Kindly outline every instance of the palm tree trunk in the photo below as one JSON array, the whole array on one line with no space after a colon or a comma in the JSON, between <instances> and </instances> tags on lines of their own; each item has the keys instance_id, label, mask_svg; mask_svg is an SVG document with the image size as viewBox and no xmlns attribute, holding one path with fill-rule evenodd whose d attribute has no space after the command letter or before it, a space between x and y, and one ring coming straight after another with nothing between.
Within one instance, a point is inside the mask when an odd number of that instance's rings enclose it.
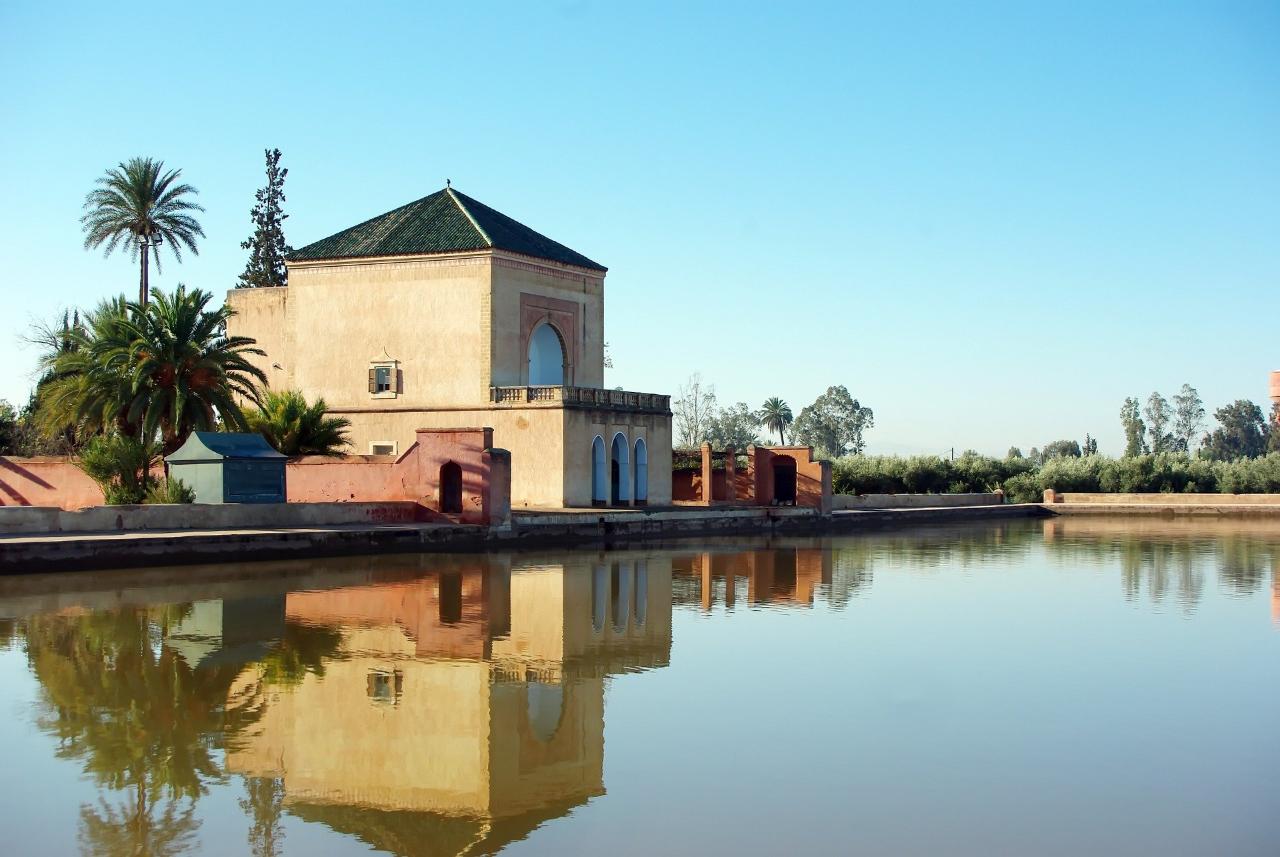
<instances>
[{"instance_id":1,"label":"palm tree trunk","mask_svg":"<svg viewBox=\"0 0 1280 857\"><path fill-rule=\"evenodd\" d=\"M149 287L148 266L149 244L144 242L141 249L140 294L139 301L144 308L147 304L149 295Z\"/></svg>"}]
</instances>

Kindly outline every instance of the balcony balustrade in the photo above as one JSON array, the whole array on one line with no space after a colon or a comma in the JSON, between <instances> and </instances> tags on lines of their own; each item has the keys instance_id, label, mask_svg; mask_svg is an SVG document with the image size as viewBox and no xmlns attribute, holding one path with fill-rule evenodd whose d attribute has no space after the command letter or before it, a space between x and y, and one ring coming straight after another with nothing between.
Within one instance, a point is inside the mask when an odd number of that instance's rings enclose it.
<instances>
[{"instance_id":1,"label":"balcony balustrade","mask_svg":"<svg viewBox=\"0 0 1280 857\"><path fill-rule=\"evenodd\" d=\"M524 386L491 386L491 402L496 405L539 405L553 407L599 408L635 412L668 413L670 409L670 396L665 395L589 387L528 385Z\"/></svg>"}]
</instances>

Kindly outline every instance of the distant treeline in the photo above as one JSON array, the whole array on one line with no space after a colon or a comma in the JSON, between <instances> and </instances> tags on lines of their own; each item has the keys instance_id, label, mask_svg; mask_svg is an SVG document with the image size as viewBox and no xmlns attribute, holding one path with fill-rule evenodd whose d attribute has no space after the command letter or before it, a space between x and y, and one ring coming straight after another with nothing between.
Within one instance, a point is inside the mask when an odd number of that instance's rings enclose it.
<instances>
[{"instance_id":1,"label":"distant treeline","mask_svg":"<svg viewBox=\"0 0 1280 857\"><path fill-rule=\"evenodd\" d=\"M1011 502L1038 502L1046 489L1069 492L1150 493L1280 493L1280 452L1257 458L1228 461L1213 461L1180 453L1146 454L1115 459L1099 455L1056 457L1039 464L1025 458L998 459L969 452L953 461L937 456L851 456L833 462L833 490L839 494L898 493L957 493L1003 491Z\"/></svg>"}]
</instances>

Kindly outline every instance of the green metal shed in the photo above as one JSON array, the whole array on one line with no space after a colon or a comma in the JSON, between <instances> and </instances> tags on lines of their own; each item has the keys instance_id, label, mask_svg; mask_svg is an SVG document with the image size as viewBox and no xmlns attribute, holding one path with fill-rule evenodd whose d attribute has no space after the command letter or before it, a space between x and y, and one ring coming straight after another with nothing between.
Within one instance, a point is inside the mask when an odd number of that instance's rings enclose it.
<instances>
[{"instance_id":1,"label":"green metal shed","mask_svg":"<svg viewBox=\"0 0 1280 857\"><path fill-rule=\"evenodd\" d=\"M260 434L251 433L193 432L182 447L166 458L170 476L180 480L193 489L196 503L211 504L236 503L286 503L285 456L271 447Z\"/></svg>"}]
</instances>

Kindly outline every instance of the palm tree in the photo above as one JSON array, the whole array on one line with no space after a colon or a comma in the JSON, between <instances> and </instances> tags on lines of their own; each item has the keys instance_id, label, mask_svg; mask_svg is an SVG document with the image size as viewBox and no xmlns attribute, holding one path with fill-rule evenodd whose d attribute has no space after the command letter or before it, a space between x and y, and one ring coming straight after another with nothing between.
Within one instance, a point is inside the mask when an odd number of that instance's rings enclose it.
<instances>
[{"instance_id":1,"label":"palm tree","mask_svg":"<svg viewBox=\"0 0 1280 857\"><path fill-rule=\"evenodd\" d=\"M302 393L293 390L278 392L268 391L262 401L258 412L245 415L250 430L260 433L278 451L288 456L309 455L340 456L349 444L346 433L351 424L345 417L328 416L326 404L322 398L309 406Z\"/></svg>"},{"instance_id":2,"label":"palm tree","mask_svg":"<svg viewBox=\"0 0 1280 857\"><path fill-rule=\"evenodd\" d=\"M138 424L145 438L160 432L163 453L167 455L180 447L192 431L217 431L220 417L224 425L239 431L250 430L237 399L260 403L259 383L266 384L266 374L248 359L249 355L266 356L251 338L226 336L226 322L235 312L225 304L208 310L212 294L198 289L189 291L181 283L171 295L154 290L155 302L147 306L131 305L131 330L133 334L130 353L132 394L128 415L130 423Z\"/></svg>"},{"instance_id":3,"label":"palm tree","mask_svg":"<svg viewBox=\"0 0 1280 857\"><path fill-rule=\"evenodd\" d=\"M781 445L785 445L785 429L793 420L793 414L786 402L777 397L771 397L765 401L760 412L761 423L770 431L776 431L779 436Z\"/></svg>"},{"instance_id":4,"label":"palm tree","mask_svg":"<svg viewBox=\"0 0 1280 857\"><path fill-rule=\"evenodd\" d=\"M167 243L176 259L181 262L181 246L185 245L193 254L198 254L195 237L205 237L200 224L189 212L203 212L203 208L189 198L199 192L190 185L177 183L181 170L164 171L163 161L146 158L134 158L107 171L96 183L100 186L87 194L81 220L85 233L85 249L91 249L106 244L104 255L109 255L119 246L127 247L140 262L139 304L146 306L150 294L148 272L149 257L154 255L157 269L162 270L159 251L161 243Z\"/></svg>"},{"instance_id":5,"label":"palm tree","mask_svg":"<svg viewBox=\"0 0 1280 857\"><path fill-rule=\"evenodd\" d=\"M81 440L114 429L128 436L136 436L136 429L127 419L133 387L128 372L132 335L129 328L130 305L122 296L102 302L83 316L82 322L65 330L65 344L47 350L41 356L39 366L45 380L38 387L38 429L52 439L71 425Z\"/></svg>"},{"instance_id":6,"label":"palm tree","mask_svg":"<svg viewBox=\"0 0 1280 857\"><path fill-rule=\"evenodd\" d=\"M69 424L77 425L81 438L113 430L130 437L149 440L160 434L162 454L174 452L193 430L217 430L219 416L226 425L241 431L249 429L237 400L259 401L258 384L267 381L264 372L249 361L249 355L265 355L252 338L226 336L225 325L233 311L225 305L208 309L212 294L179 286L171 295L155 289L153 302L144 307L117 297L86 315L82 329L70 332L75 347L55 356L46 368L54 377L40 392L42 429L47 432Z\"/></svg>"}]
</instances>

